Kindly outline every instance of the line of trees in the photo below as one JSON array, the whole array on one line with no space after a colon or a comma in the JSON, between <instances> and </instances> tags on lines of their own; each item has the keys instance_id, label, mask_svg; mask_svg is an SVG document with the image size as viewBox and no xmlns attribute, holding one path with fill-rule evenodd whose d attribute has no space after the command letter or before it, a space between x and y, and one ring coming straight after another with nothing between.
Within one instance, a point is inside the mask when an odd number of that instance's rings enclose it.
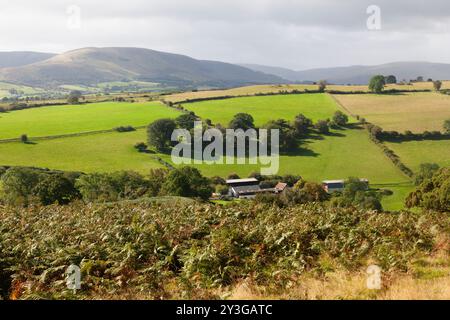
<instances>
[{"instance_id":1,"label":"line of trees","mask_svg":"<svg viewBox=\"0 0 450 320\"><path fill-rule=\"evenodd\" d=\"M195 198L207 200L214 190L210 180L202 176L198 169L190 167L183 167L171 170L165 169L154 169L147 176L131 171L125 171L110 173L98 173L86 174L71 172L55 172L32 168L13 167L8 169L2 168L0 172L0 202L12 205L28 205L34 203L38 203L43 205L58 204L64 205L76 200L83 200L89 202L111 202L123 200L132 200L160 196L177 196Z\"/></svg>"},{"instance_id":2,"label":"line of trees","mask_svg":"<svg viewBox=\"0 0 450 320\"><path fill-rule=\"evenodd\" d=\"M260 127L269 130L274 129L278 129L280 133L280 149L283 151L289 151L298 147L299 141L314 130L321 134L329 134L330 128L346 126L349 120L348 116L340 111L336 111L332 118L333 119L319 120L314 125L313 121L302 114L297 115L292 122L282 119L272 120ZM194 122L200 119L192 112L186 113L175 119L159 119L149 125L147 129L147 138L148 146L152 147L161 152L168 152L177 143L171 140L173 131L178 128L188 130L192 132L194 128ZM229 129L246 131L250 129L258 129L252 116L246 113L238 113L232 118L227 127ZM203 130L210 128L214 128L219 130L225 135L226 129L217 123L214 127L209 119L203 123ZM140 145L139 149L144 146Z\"/></svg>"}]
</instances>

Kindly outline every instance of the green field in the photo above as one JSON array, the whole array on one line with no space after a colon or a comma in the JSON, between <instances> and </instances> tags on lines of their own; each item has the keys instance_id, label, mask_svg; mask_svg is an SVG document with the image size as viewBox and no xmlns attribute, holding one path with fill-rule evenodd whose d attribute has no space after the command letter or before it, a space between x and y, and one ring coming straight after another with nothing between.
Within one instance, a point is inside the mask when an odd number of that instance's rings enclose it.
<instances>
[{"instance_id":1,"label":"green field","mask_svg":"<svg viewBox=\"0 0 450 320\"><path fill-rule=\"evenodd\" d=\"M323 119L331 118L338 107L331 97L326 94L301 94L297 95L287 95L265 96L237 98L197 102L183 104L183 107L194 112L203 119L209 119L216 124L220 123L226 127L235 114L240 113L248 113L253 115L256 126L261 126L269 121L278 119L293 120L295 116L301 113L315 121Z\"/></svg>"},{"instance_id":2,"label":"green field","mask_svg":"<svg viewBox=\"0 0 450 320\"><path fill-rule=\"evenodd\" d=\"M35 144L9 143L0 144L0 164L44 167L63 170L76 170L86 172L107 172L123 170L133 170L145 173L151 169L162 166L152 155L139 153L132 147L137 143L146 140L145 130L141 129L130 133L106 133L39 141ZM300 151L296 154L282 155L280 159L280 174L298 174L308 180L320 182L325 179L344 179L351 176L369 178L372 184L393 185L387 188L399 192L392 197L386 199L388 209L397 209L401 207L404 192L396 187L408 185L408 179L384 157L378 148L370 142L365 131L357 129L338 130L333 134L324 138L312 137L304 142ZM236 173L243 177L260 169L258 165L203 165L195 165L207 176L220 176L225 177L232 173ZM157 155L167 161L171 164L171 155Z\"/></svg>"},{"instance_id":3,"label":"green field","mask_svg":"<svg viewBox=\"0 0 450 320\"><path fill-rule=\"evenodd\" d=\"M0 98L6 97L10 97L11 96L10 91L11 89L15 89L16 91L22 95L33 95L45 92L45 90L40 88L35 88L27 86L12 84L4 82L0 82Z\"/></svg>"},{"instance_id":4,"label":"green field","mask_svg":"<svg viewBox=\"0 0 450 320\"><path fill-rule=\"evenodd\" d=\"M395 152L409 168L416 172L419 168L420 164L425 163L436 163L442 167L450 166L450 140L428 140L426 141L413 141L397 143L386 143L387 146Z\"/></svg>"},{"instance_id":5,"label":"green field","mask_svg":"<svg viewBox=\"0 0 450 320\"><path fill-rule=\"evenodd\" d=\"M9 143L0 143L0 165L7 165L32 166L71 171L94 172L110 172L124 170L133 170L145 173L152 169L162 165L148 154L138 153L133 147L136 143L145 141L145 130L141 129L133 132L119 133L115 132L99 134L93 134L85 136L71 137L40 141L35 144L25 144L17 142Z\"/></svg>"},{"instance_id":6,"label":"green field","mask_svg":"<svg viewBox=\"0 0 450 320\"><path fill-rule=\"evenodd\" d=\"M373 187L390 189L395 192L394 196L384 199L383 204L386 209L400 209L403 205L403 199L412 188L411 182L384 156L379 148L369 140L367 132L362 129L348 129L332 130L331 135L312 135L302 141L297 152L280 155L279 174L297 174L310 181L319 182L326 179L345 179L351 176L369 179ZM135 143L147 141L144 128L133 132L125 133L110 132L71 137L65 137L42 140L31 139L32 143L26 144L16 142L0 143L0 165L16 165L42 167L71 171L96 172L109 172L123 170L133 170L146 174L150 169L163 166L155 157L162 157L167 163L172 163L170 155L138 153L134 148ZM157 102L135 103L108 102L83 105L47 107L4 113L0 115L0 139L16 138L25 133L32 137L51 136L105 130L124 125L143 126L159 118L175 117L180 113ZM184 105L198 115L212 120L216 123L227 123L235 113L248 112L254 116L256 124L260 125L272 119L284 118L291 121L297 114L302 113L314 120L329 118L339 108L328 94L304 94L241 98L193 103ZM233 172L243 177L247 177L250 173L261 170L259 165L224 165L192 164L200 169L204 175L226 177ZM439 160L435 155L443 146L439 140L436 145L430 146L434 151L410 151L422 160L421 153L428 152L430 157ZM448 163L449 155L441 152L442 164ZM397 151L403 160L404 155ZM405 161L409 157L405 153Z\"/></svg>"},{"instance_id":7,"label":"green field","mask_svg":"<svg viewBox=\"0 0 450 320\"><path fill-rule=\"evenodd\" d=\"M81 105L58 106L35 108L5 113L0 113L0 139L18 138L22 134L26 134L30 137L41 137L113 129L114 127L130 125L135 126L144 126L159 118L176 117L180 112L169 108L158 102L136 103L110 102Z\"/></svg>"}]
</instances>

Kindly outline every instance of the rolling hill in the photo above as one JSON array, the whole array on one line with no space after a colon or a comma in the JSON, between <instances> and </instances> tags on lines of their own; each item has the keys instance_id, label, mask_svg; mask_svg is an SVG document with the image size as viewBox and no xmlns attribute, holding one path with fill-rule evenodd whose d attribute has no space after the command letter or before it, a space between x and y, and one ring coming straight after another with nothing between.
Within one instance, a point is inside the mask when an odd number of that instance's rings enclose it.
<instances>
[{"instance_id":1,"label":"rolling hill","mask_svg":"<svg viewBox=\"0 0 450 320\"><path fill-rule=\"evenodd\" d=\"M277 76L266 74L236 65L213 61L197 60L186 56L138 48L114 48L82 48L53 56L48 59L25 65L0 69L0 80L6 82L45 87L66 84L73 84L90 85L103 82L118 81L131 81L136 80L162 83L181 86L185 85L204 86L234 86L250 84L277 83L285 81Z\"/></svg>"},{"instance_id":2,"label":"rolling hill","mask_svg":"<svg viewBox=\"0 0 450 320\"><path fill-rule=\"evenodd\" d=\"M423 62L396 62L392 63L372 66L356 66L328 68L321 68L298 71L282 68L248 64L244 66L253 70L275 75L282 77L290 81L302 82L326 80L330 83L335 84L359 84L363 85L367 84L372 76L380 74L385 75L395 75L398 81L405 80L415 79L419 76L423 76L425 80L429 78L435 79L446 80L450 79L450 64Z\"/></svg>"},{"instance_id":3,"label":"rolling hill","mask_svg":"<svg viewBox=\"0 0 450 320\"><path fill-rule=\"evenodd\" d=\"M16 52L0 52L0 68L18 67L46 60L56 55L55 54L49 53L34 52L24 51Z\"/></svg>"}]
</instances>

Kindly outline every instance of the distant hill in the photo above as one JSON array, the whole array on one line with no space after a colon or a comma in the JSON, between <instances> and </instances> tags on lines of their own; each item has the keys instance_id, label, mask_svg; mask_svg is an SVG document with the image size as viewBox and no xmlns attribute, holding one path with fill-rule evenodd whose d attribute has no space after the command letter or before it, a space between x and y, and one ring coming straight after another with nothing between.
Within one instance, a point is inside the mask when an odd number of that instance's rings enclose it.
<instances>
[{"instance_id":1,"label":"distant hill","mask_svg":"<svg viewBox=\"0 0 450 320\"><path fill-rule=\"evenodd\" d=\"M130 81L134 80L155 82L174 85L215 86L226 87L253 84L279 83L285 81L277 76L266 74L236 65L213 61L197 60L186 56L138 48L83 48L52 56L48 59L25 65L0 69L0 80L8 82L42 87L55 86L63 84L75 84L90 85L103 82L118 81Z\"/></svg>"},{"instance_id":2,"label":"distant hill","mask_svg":"<svg viewBox=\"0 0 450 320\"><path fill-rule=\"evenodd\" d=\"M385 75L395 75L398 81L415 79L419 76L423 76L425 80L429 78L435 79L446 80L450 80L450 64L423 62L396 62L392 63L373 66L355 66L328 68L323 68L297 71L281 68L256 65L245 65L253 70L268 73L282 77L290 81L303 82L326 80L330 83L337 84L367 84L372 76L380 74Z\"/></svg>"},{"instance_id":3,"label":"distant hill","mask_svg":"<svg viewBox=\"0 0 450 320\"><path fill-rule=\"evenodd\" d=\"M46 60L56 55L51 53L31 52L24 51L22 52L0 52L0 68L17 67L26 65Z\"/></svg>"}]
</instances>

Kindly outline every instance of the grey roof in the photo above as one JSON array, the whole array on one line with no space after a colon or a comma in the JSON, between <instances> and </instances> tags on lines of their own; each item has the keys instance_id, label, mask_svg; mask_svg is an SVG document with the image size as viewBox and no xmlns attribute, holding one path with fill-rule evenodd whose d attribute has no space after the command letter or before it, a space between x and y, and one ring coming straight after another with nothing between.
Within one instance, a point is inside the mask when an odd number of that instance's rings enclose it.
<instances>
[{"instance_id":1,"label":"grey roof","mask_svg":"<svg viewBox=\"0 0 450 320\"><path fill-rule=\"evenodd\" d=\"M260 191L262 189L258 186L260 185L253 185L249 186L240 186L232 187L233 191L239 194L242 193L256 193Z\"/></svg>"},{"instance_id":2,"label":"grey roof","mask_svg":"<svg viewBox=\"0 0 450 320\"><path fill-rule=\"evenodd\" d=\"M249 178L245 179L234 179L226 180L226 183L229 184L245 183L249 183L253 182L255 183L259 183L259 181L255 178Z\"/></svg>"}]
</instances>

